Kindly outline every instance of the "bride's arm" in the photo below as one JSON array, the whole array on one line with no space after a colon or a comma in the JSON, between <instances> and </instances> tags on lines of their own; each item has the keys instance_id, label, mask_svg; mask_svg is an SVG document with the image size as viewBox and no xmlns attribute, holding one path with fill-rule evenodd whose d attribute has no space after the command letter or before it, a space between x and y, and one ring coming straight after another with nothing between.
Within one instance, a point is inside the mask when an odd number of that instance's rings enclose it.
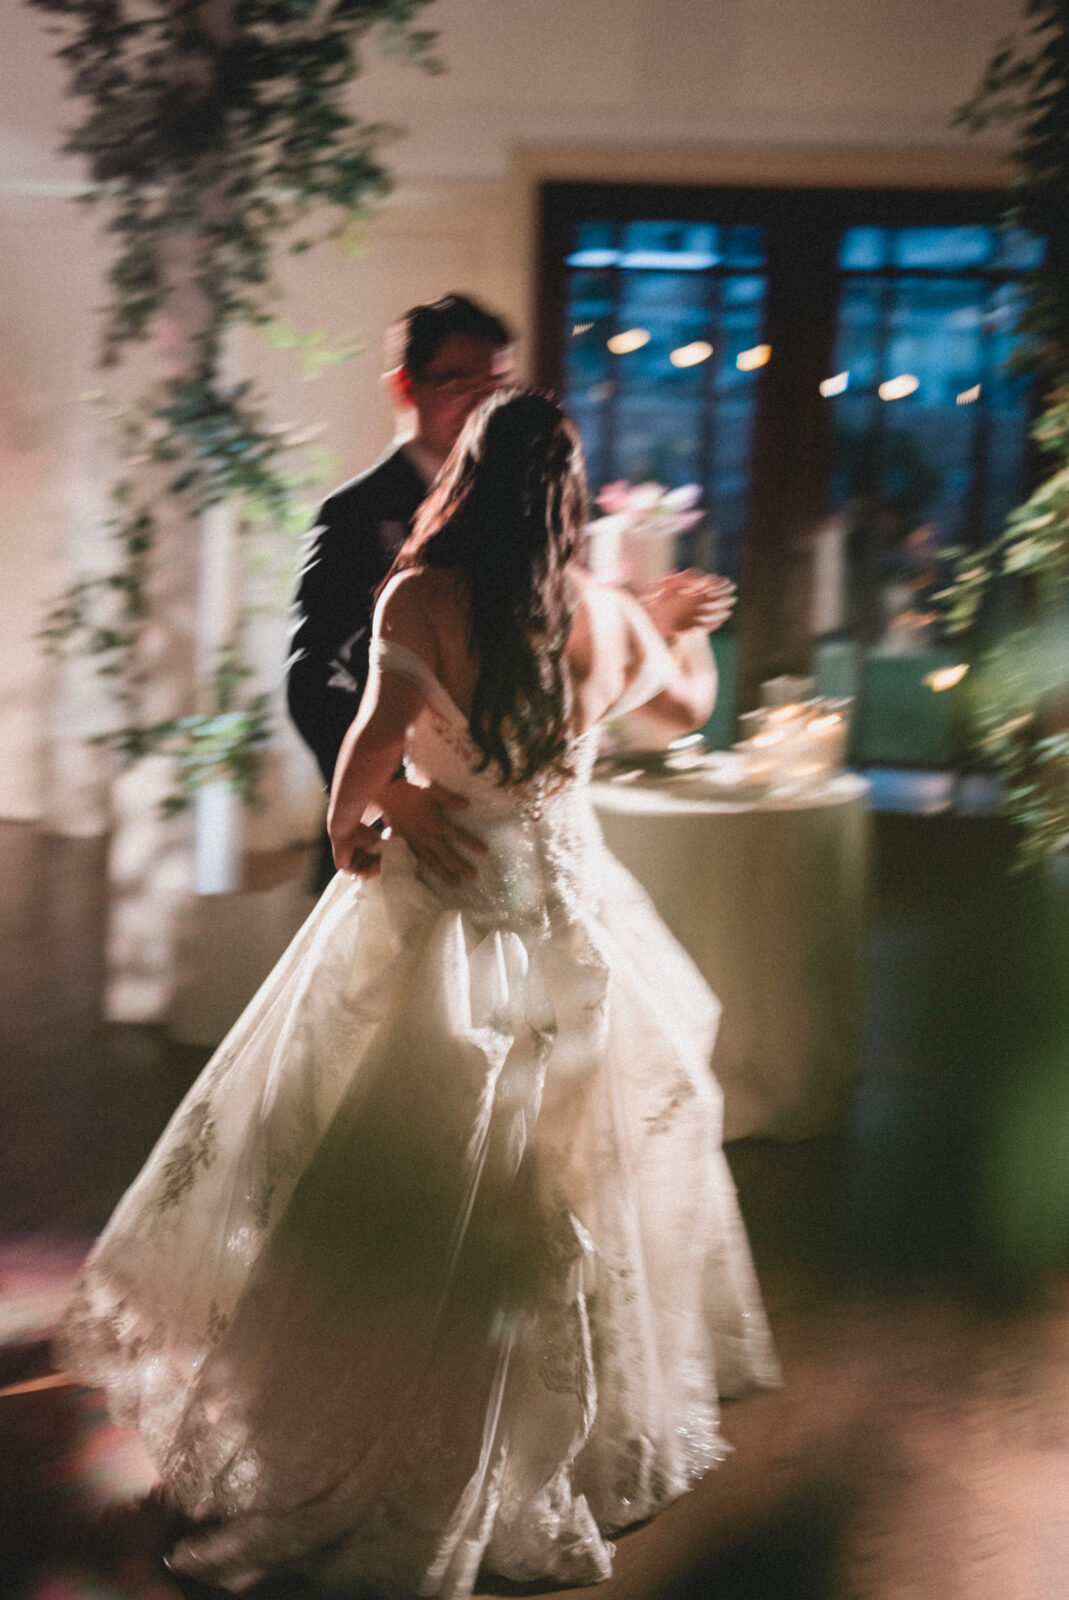
<instances>
[{"instance_id":1,"label":"bride's arm","mask_svg":"<svg viewBox=\"0 0 1069 1600\"><path fill-rule=\"evenodd\" d=\"M372 669L357 717L344 739L337 763L328 814L328 831L337 868L372 876L378 869L383 837L366 823L380 813L392 834L402 837L420 865L449 884L458 884L475 875L474 857L486 851L484 843L463 829L451 814L467 808L468 800L436 783L420 787L397 775L410 730L425 702L427 692L418 675L380 669L373 652ZM395 578L383 593L375 617L375 639L403 646L409 655L422 659L429 675L434 669L424 654L436 631L427 604L425 576L412 571Z\"/></svg>"},{"instance_id":2,"label":"bride's arm","mask_svg":"<svg viewBox=\"0 0 1069 1600\"><path fill-rule=\"evenodd\" d=\"M636 703L634 707L676 733L684 734L702 726L713 712L718 686L716 663L709 642L702 599L695 593L693 614L680 607L675 631L670 639L662 640L645 612L628 596L621 596L626 610L633 659L639 662L637 670L628 675L633 687L648 672L652 692L650 697Z\"/></svg>"},{"instance_id":3,"label":"bride's arm","mask_svg":"<svg viewBox=\"0 0 1069 1600\"><path fill-rule=\"evenodd\" d=\"M381 802L400 766L410 730L425 702L427 692L417 677L381 670L373 649L370 675L357 714L343 740L335 769L326 821L335 863L339 870L375 873L382 847L382 836L364 821L381 812ZM379 601L374 622L374 637L393 640L422 657L429 631L416 574L407 574L393 581Z\"/></svg>"},{"instance_id":4,"label":"bride's arm","mask_svg":"<svg viewBox=\"0 0 1069 1600\"><path fill-rule=\"evenodd\" d=\"M326 821L335 863L339 870L368 873L376 871L383 838L376 830L364 824L363 817L387 790L399 767L409 731L422 706L425 693L419 684L408 677L373 670L355 719L344 738L335 771Z\"/></svg>"},{"instance_id":5,"label":"bride's arm","mask_svg":"<svg viewBox=\"0 0 1069 1600\"><path fill-rule=\"evenodd\" d=\"M715 660L705 631L688 630L676 634L668 646L676 671L664 688L641 708L643 714L651 716L682 734L701 728L712 714L716 702L718 682Z\"/></svg>"}]
</instances>

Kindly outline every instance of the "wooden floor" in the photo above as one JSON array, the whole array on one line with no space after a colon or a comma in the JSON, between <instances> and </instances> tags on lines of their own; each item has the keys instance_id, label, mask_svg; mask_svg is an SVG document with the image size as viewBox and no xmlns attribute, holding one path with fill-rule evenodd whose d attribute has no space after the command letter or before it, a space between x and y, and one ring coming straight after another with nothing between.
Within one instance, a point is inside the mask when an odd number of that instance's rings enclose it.
<instances>
[{"instance_id":1,"label":"wooden floor","mask_svg":"<svg viewBox=\"0 0 1069 1600\"><path fill-rule=\"evenodd\" d=\"M615 1575L597 1594L618 1600L1068 1600L1069 1577L1069 878L1007 879L1007 839L991 819L901 816L878 818L866 1054L857 1103L837 1136L792 1146L747 1140L729 1150L786 1376L783 1390L726 1406L723 1426L735 1453L692 1494L619 1542ZM0 1245L11 1259L72 1260L108 1214L204 1058L146 1029L101 1027L102 852L96 843L50 840L21 825L0 825ZM136 1445L115 1431L85 1432L95 1399L64 1389L0 1400L0 1462L7 1509L0 1517L0 1594L46 1600L192 1597L209 1591L176 1586L157 1561L167 1533L155 1505L137 1501ZM0 1385L43 1371L41 1351L0 1350ZM486 1594L537 1593L488 1584ZM99 1439L87 1466L85 1437Z\"/></svg>"}]
</instances>

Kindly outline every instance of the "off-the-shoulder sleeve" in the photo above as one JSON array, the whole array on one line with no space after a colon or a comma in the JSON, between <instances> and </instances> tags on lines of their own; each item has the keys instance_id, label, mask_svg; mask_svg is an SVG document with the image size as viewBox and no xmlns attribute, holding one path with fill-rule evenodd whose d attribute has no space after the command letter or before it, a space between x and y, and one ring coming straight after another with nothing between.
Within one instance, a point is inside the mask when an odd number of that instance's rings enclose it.
<instances>
[{"instance_id":1,"label":"off-the-shoulder sleeve","mask_svg":"<svg viewBox=\"0 0 1069 1600\"><path fill-rule=\"evenodd\" d=\"M401 643L374 636L370 646L370 666L381 672L391 672L418 682L430 693L439 688L438 680L428 664L417 653Z\"/></svg>"},{"instance_id":2,"label":"off-the-shoulder sleeve","mask_svg":"<svg viewBox=\"0 0 1069 1600\"><path fill-rule=\"evenodd\" d=\"M671 680L676 671L675 663L665 642L657 632L647 613L637 602L629 601L628 608L631 619L642 641L643 658L636 676L615 704L606 714L607 718L615 717L637 709L659 694Z\"/></svg>"}]
</instances>

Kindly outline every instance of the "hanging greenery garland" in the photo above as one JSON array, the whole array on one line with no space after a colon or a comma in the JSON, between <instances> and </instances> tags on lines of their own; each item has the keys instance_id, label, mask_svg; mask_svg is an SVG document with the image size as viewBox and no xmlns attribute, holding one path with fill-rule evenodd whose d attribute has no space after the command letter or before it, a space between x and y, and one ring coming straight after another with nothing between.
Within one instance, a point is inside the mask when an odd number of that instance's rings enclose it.
<instances>
[{"instance_id":1,"label":"hanging greenery garland","mask_svg":"<svg viewBox=\"0 0 1069 1600\"><path fill-rule=\"evenodd\" d=\"M241 697L251 671L243 664L240 637L226 642L196 714L146 723L137 714L144 674L142 646L161 507L177 506L191 518L224 501L234 506L240 528L292 530L302 476L292 464L296 434L269 421L251 382L225 381L221 368L225 335L239 319L261 326L276 345L295 347L316 367L338 358L319 334L295 334L276 323L273 265L279 250L304 250L325 237L343 237L367 206L391 188L382 151L401 131L389 124L360 121L351 108L351 89L369 46L432 72L440 70L432 33L415 26L428 0L58 0L27 0L51 16L72 93L86 108L63 148L89 166L87 201L103 206L114 245L101 345L101 365L114 366L131 344L146 340L180 295L195 298L197 327L189 349L144 397L114 415L126 469L112 491L109 571L78 576L50 610L41 633L53 655L87 654L114 689L125 724L104 740L129 760L160 750L174 756L178 787L166 808L181 809L200 784L225 780L250 799L270 727L269 696Z\"/></svg>"},{"instance_id":2,"label":"hanging greenery garland","mask_svg":"<svg viewBox=\"0 0 1069 1600\"><path fill-rule=\"evenodd\" d=\"M1004 784L1006 813L1018 827L1021 865L1037 862L1069 845L1069 0L1027 0L1025 30L997 48L975 97L959 114L958 122L975 132L1001 122L1015 129L1015 173L1005 220L1009 227L1028 229L1046 240L1045 257L1030 275L1020 327L1026 338L1014 366L1035 373L1045 397L1032 437L1052 466L1030 498L1012 513L1000 538L988 550L962 557L945 600L950 630L961 633L984 622L984 603L996 578L1012 585L1018 621L980 655L974 692L979 749Z\"/></svg>"}]
</instances>

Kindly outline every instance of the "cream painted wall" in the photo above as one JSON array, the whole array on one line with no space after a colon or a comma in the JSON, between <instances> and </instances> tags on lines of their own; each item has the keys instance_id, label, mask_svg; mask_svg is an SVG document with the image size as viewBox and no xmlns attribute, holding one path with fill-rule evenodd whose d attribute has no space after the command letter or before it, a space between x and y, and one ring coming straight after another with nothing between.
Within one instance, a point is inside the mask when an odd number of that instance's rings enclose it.
<instances>
[{"instance_id":1,"label":"cream painted wall","mask_svg":"<svg viewBox=\"0 0 1069 1600\"><path fill-rule=\"evenodd\" d=\"M440 29L449 73L432 79L392 64L375 66L356 86L362 112L407 124L410 133L393 154L399 192L366 228L366 252L355 260L329 247L286 264L284 317L298 327L362 333L365 353L313 382L301 382L291 359L241 334L237 358L261 372L283 417L319 425L341 476L366 465L388 441L393 423L377 380L382 331L399 308L452 287L474 292L526 329L533 316L533 230L537 182L544 177L629 177L680 181L973 183L990 181L999 170L996 149L967 143L947 128L951 110L970 90L991 47L1017 20L1014 0L696 0L436 0L425 20ZM101 381L92 366L93 322L106 255L95 217L70 202L81 173L54 152L72 113L41 17L16 0L0 0L0 243L5 267L0 309L0 557L5 575L4 626L0 631L0 816L46 817L51 825L82 832L103 826L107 816L95 769L77 755L69 727L55 728L53 684L31 639L44 599L98 546L106 472L81 394ZM252 819L252 843L269 849L308 829L317 798L311 763L288 735L274 764L269 805ZM258 622L255 642L266 678L276 677L284 652L284 622ZM90 727L100 711L90 685L77 703L73 721Z\"/></svg>"},{"instance_id":2,"label":"cream painted wall","mask_svg":"<svg viewBox=\"0 0 1069 1600\"><path fill-rule=\"evenodd\" d=\"M992 44L1013 27L1020 8L1010 0L749 0L439 0L426 17L439 28L450 72L438 78L415 76L391 65L360 81L360 101L372 111L408 123L411 136L397 154L399 169L407 173L463 175L503 173L516 143L606 140L635 142L947 144L950 109L969 93Z\"/></svg>"},{"instance_id":3,"label":"cream painted wall","mask_svg":"<svg viewBox=\"0 0 1069 1600\"><path fill-rule=\"evenodd\" d=\"M92 308L98 297L99 246L76 207L28 193L0 196L0 256L4 263L4 292L0 305L0 539L3 576L3 622L0 637L0 816L30 818L41 815L47 776L46 758L56 679L33 640L46 602L65 583L68 567L91 542L101 509L99 467L93 455L89 408L80 398L98 379L92 364ZM82 831L82 819L70 816L71 831ZM89 831L99 830L100 818L95 815Z\"/></svg>"}]
</instances>

